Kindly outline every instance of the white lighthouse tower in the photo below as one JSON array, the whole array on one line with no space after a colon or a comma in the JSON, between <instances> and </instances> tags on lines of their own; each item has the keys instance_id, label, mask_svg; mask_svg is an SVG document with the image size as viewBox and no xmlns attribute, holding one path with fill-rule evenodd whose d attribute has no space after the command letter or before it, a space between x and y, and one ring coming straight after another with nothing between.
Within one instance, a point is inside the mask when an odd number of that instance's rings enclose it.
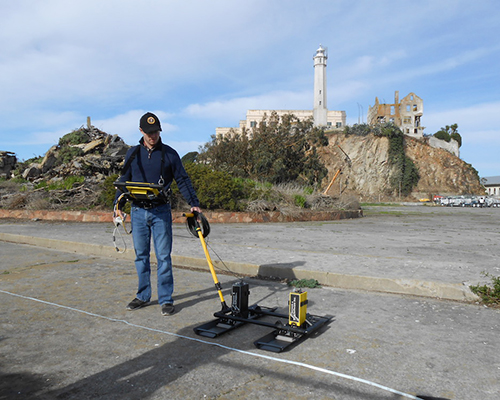
<instances>
[{"instance_id":1,"label":"white lighthouse tower","mask_svg":"<svg viewBox=\"0 0 500 400\"><path fill-rule=\"evenodd\" d=\"M314 105L313 110L314 126L327 126L327 118L328 112L327 107L326 84L326 69L327 51L321 45L317 50L316 54L313 58L314 62Z\"/></svg>"}]
</instances>

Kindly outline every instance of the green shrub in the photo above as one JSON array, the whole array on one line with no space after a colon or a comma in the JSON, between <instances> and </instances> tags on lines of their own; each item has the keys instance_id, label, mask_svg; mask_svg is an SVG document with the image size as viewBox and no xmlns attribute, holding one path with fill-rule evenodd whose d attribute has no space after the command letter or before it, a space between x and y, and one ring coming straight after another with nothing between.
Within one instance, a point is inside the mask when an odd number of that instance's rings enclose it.
<instances>
[{"instance_id":1,"label":"green shrub","mask_svg":"<svg viewBox=\"0 0 500 400\"><path fill-rule=\"evenodd\" d=\"M300 195L294 195L294 204L299 207L304 208L305 208L306 204L306 200L304 196Z\"/></svg>"},{"instance_id":2,"label":"green shrub","mask_svg":"<svg viewBox=\"0 0 500 400\"><path fill-rule=\"evenodd\" d=\"M373 127L367 124L363 123L364 124L355 124L351 126L345 126L343 131L345 135L367 136L369 134L373 131Z\"/></svg>"},{"instance_id":3,"label":"green shrub","mask_svg":"<svg viewBox=\"0 0 500 400\"><path fill-rule=\"evenodd\" d=\"M443 140L447 142L450 142L451 138L450 134L447 132L443 131L439 131L434 134L434 136L437 138L441 140Z\"/></svg>"},{"instance_id":4,"label":"green shrub","mask_svg":"<svg viewBox=\"0 0 500 400\"><path fill-rule=\"evenodd\" d=\"M112 210L114 199L115 199L116 189L113 184L119 177L119 174L114 174L105 178L104 182L100 185L102 190L100 196L99 202Z\"/></svg>"},{"instance_id":5,"label":"green shrub","mask_svg":"<svg viewBox=\"0 0 500 400\"><path fill-rule=\"evenodd\" d=\"M59 146L72 145L76 145L84 143L87 143L90 139L89 135L85 132L81 130L75 130L65 135L59 139Z\"/></svg>"},{"instance_id":6,"label":"green shrub","mask_svg":"<svg viewBox=\"0 0 500 400\"><path fill-rule=\"evenodd\" d=\"M73 159L84 154L82 149L76 147L66 146L62 146L58 153L57 159L57 163L55 164L59 165L71 162Z\"/></svg>"},{"instance_id":7,"label":"green shrub","mask_svg":"<svg viewBox=\"0 0 500 400\"><path fill-rule=\"evenodd\" d=\"M400 128L392 123L387 123L379 126L377 132L374 132L375 136L387 137L389 140L388 160L391 165L394 166L395 172L390 182L393 190L405 196L409 195L415 186L418 184L420 177L418 169L411 159L405 155L404 135Z\"/></svg>"},{"instance_id":8,"label":"green shrub","mask_svg":"<svg viewBox=\"0 0 500 400\"><path fill-rule=\"evenodd\" d=\"M288 283L289 286L292 286L296 288L305 288L303 287L310 288L319 288L321 287L318 281L314 279L303 279L299 280L293 280L289 282Z\"/></svg>"},{"instance_id":9,"label":"green shrub","mask_svg":"<svg viewBox=\"0 0 500 400\"><path fill-rule=\"evenodd\" d=\"M81 176L69 176L64 179L65 180L53 182L42 181L38 183L35 187L37 189L43 188L48 191L55 190L68 190L73 188L77 184L81 184L85 181L85 177Z\"/></svg>"},{"instance_id":10,"label":"green shrub","mask_svg":"<svg viewBox=\"0 0 500 400\"><path fill-rule=\"evenodd\" d=\"M255 184L252 180L236 179L226 172L219 171L215 171L208 166L203 164L187 163L185 167L196 191L201 207L208 210L221 209L232 211L242 211L245 207L245 200L251 196L255 188ZM178 207L181 203L181 196L178 188L174 181L172 185L173 197L173 207Z\"/></svg>"},{"instance_id":11,"label":"green shrub","mask_svg":"<svg viewBox=\"0 0 500 400\"><path fill-rule=\"evenodd\" d=\"M490 305L500 305L500 277L491 276L491 275L487 273L483 273L484 276L491 278L491 285L471 285L470 288L472 292L478 295L481 299L483 303Z\"/></svg>"}]
</instances>

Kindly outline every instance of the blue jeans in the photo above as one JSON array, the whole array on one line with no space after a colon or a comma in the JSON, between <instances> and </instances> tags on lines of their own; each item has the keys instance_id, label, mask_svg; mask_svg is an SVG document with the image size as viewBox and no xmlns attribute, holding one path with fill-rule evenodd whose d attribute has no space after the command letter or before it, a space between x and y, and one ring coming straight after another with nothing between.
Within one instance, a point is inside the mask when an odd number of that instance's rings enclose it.
<instances>
[{"instance_id":1,"label":"blue jeans","mask_svg":"<svg viewBox=\"0 0 500 400\"><path fill-rule=\"evenodd\" d=\"M131 215L132 234L136 257L135 262L138 278L138 289L136 297L140 300L145 301L150 301L152 292L151 288L150 273L151 275L150 259L151 235L153 238L155 252L157 260L157 279L158 301L160 305L169 303L173 304L172 294L174 289L174 285L171 259L172 241L172 218L170 204L165 204L154 208L148 209L141 208L133 205Z\"/></svg>"}]
</instances>

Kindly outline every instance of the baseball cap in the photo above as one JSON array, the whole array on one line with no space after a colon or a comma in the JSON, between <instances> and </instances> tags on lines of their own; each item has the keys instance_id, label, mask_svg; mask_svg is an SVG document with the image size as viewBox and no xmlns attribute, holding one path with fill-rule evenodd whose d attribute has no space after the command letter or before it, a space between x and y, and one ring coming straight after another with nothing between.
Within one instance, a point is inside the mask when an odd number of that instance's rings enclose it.
<instances>
[{"instance_id":1,"label":"baseball cap","mask_svg":"<svg viewBox=\"0 0 500 400\"><path fill-rule=\"evenodd\" d=\"M157 131L162 131L160 122L158 118L154 113L148 112L141 117L140 122L140 127L144 133L151 133Z\"/></svg>"}]
</instances>

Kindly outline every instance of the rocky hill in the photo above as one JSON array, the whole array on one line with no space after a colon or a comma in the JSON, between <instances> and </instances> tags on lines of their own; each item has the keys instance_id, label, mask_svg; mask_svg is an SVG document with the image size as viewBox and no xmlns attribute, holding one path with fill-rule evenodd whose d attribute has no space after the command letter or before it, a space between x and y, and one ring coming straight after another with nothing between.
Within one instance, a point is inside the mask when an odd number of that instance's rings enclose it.
<instances>
[{"instance_id":1,"label":"rocky hill","mask_svg":"<svg viewBox=\"0 0 500 400\"><path fill-rule=\"evenodd\" d=\"M389 139L385 137L377 137L372 134L366 136L346 135L342 133L328 133L329 145L320 151L321 158L328 168L330 181L340 168L341 172L327 194L334 196L341 192L357 194L361 201L385 201L399 198L398 189L391 186L391 178L395 173L394 167L389 161ZM472 166L446 150L431 147L426 139L417 139L405 136L405 153L413 161L419 172L420 180L407 200L430 198L435 194L450 195L473 194L484 194L484 189L480 183L478 173ZM348 155L350 162L346 161L346 156L342 150Z\"/></svg>"},{"instance_id":2,"label":"rocky hill","mask_svg":"<svg viewBox=\"0 0 500 400\"><path fill-rule=\"evenodd\" d=\"M51 147L42 158L35 159L24 162L16 162L15 158L11 152L4 152L4 159L0 161L0 167L4 166L3 174L14 178L4 182L0 186L0 207L9 208L27 208L36 209L85 208L99 206L101 202L99 198L103 188L103 183L108 176L120 173L124 158L129 147L118 135L110 135L92 126L92 124L69 133L61 138L58 144ZM27 180L27 184L19 184L15 178L21 178Z\"/></svg>"}]
</instances>

